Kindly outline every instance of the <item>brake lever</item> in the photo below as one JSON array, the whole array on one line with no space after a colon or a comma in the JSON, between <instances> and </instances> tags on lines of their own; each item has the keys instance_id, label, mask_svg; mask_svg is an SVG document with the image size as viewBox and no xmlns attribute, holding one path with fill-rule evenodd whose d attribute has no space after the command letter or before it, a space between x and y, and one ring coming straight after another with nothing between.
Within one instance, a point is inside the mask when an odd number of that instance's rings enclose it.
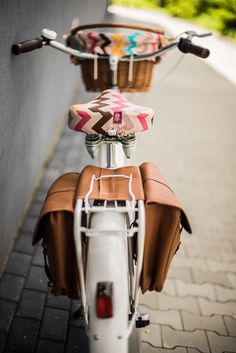
<instances>
[{"instance_id":1,"label":"brake lever","mask_svg":"<svg viewBox=\"0 0 236 353\"><path fill-rule=\"evenodd\" d=\"M201 38L213 35L213 33L211 32L206 32L208 33L199 34L195 35L200 38Z\"/></svg>"},{"instance_id":2,"label":"brake lever","mask_svg":"<svg viewBox=\"0 0 236 353\"><path fill-rule=\"evenodd\" d=\"M212 34L212 32L202 33L204 34L198 34L197 32L193 31L186 31L185 34L187 34L189 40L190 38L190 40L194 37L202 38L204 37L211 36Z\"/></svg>"}]
</instances>

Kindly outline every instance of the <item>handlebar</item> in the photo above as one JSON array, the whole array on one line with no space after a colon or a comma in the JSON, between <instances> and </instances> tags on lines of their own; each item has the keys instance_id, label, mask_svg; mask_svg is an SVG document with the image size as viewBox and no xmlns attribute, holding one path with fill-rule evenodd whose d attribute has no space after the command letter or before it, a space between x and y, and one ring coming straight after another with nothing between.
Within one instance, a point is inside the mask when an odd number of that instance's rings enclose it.
<instances>
[{"instance_id":1,"label":"handlebar","mask_svg":"<svg viewBox=\"0 0 236 353\"><path fill-rule=\"evenodd\" d=\"M33 51L33 50L41 48L43 45L43 43L44 41L42 37L41 38L37 38L30 40L25 41L17 44L14 44L12 47L12 53L16 55L18 55L27 52Z\"/></svg>"},{"instance_id":2,"label":"handlebar","mask_svg":"<svg viewBox=\"0 0 236 353\"><path fill-rule=\"evenodd\" d=\"M55 40L57 35L56 32L47 29L43 29L41 38L37 38L20 43L12 45L12 52L16 55L35 50L40 48L44 45L49 45L54 48L76 57L80 59L105 59L103 58L109 59L109 56L100 56L96 54L86 53L78 51L80 50L73 49ZM173 41L168 45L160 49L154 53L142 55L135 55L133 58L134 61L146 60L157 57L162 55L173 48L177 48L185 54L190 53L197 56L205 59L210 55L210 51L207 49L196 45L192 43L192 37L205 37L211 35L211 33L198 34L193 31L187 31L182 34L187 36L187 38L181 37L177 40ZM126 56L119 59L125 61L130 60L130 56Z\"/></svg>"},{"instance_id":3,"label":"handlebar","mask_svg":"<svg viewBox=\"0 0 236 353\"><path fill-rule=\"evenodd\" d=\"M192 43L190 39L186 38L180 38L178 46L179 50L184 53L190 53L197 56L202 58L206 58L210 55L210 51L206 48L204 48L200 46L198 46Z\"/></svg>"}]
</instances>

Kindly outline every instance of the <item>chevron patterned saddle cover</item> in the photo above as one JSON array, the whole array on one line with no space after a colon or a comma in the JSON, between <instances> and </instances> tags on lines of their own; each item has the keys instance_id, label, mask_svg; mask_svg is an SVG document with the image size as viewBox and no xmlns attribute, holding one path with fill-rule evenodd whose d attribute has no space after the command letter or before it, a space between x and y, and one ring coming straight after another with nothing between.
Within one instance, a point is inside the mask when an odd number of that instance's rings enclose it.
<instances>
[{"instance_id":1,"label":"chevron patterned saddle cover","mask_svg":"<svg viewBox=\"0 0 236 353\"><path fill-rule=\"evenodd\" d=\"M137 132L141 132L150 129L153 120L154 114L153 110L150 108L136 105L126 100L122 94L112 89L104 90L98 97L88 103L84 104L73 105L70 109L69 112L68 124L71 129L79 132L83 132L89 134L96 134L119 136Z\"/></svg>"}]
</instances>

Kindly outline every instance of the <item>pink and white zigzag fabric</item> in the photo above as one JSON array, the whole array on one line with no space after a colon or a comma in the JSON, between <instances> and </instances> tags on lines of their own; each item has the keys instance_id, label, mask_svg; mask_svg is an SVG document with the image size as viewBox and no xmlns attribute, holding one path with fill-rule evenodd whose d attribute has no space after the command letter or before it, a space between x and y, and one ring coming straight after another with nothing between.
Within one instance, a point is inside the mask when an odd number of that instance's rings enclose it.
<instances>
[{"instance_id":1,"label":"pink and white zigzag fabric","mask_svg":"<svg viewBox=\"0 0 236 353\"><path fill-rule=\"evenodd\" d=\"M82 104L74 105L70 108L69 113L68 125L72 129L79 132L83 132L89 134L106 134L112 132L117 135L124 135L132 133L144 131L150 129L153 120L154 114L153 110L150 108L136 105L126 100L122 94L114 90L110 89L102 92L98 97L86 104Z\"/></svg>"}]
</instances>

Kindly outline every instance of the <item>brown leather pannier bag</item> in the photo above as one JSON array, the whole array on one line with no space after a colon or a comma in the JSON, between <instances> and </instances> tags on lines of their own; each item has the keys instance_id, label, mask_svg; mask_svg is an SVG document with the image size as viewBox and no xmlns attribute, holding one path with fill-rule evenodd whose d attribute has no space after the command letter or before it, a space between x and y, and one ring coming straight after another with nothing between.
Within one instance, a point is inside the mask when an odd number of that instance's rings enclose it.
<instances>
[{"instance_id":1,"label":"brown leather pannier bag","mask_svg":"<svg viewBox=\"0 0 236 353\"><path fill-rule=\"evenodd\" d=\"M156 166L151 163L145 163L140 166L145 197L146 223L144 254L141 282L141 288L143 293L148 290L161 291L163 287L172 258L178 249L180 244L180 238L182 227L189 233L192 233L191 227L187 217L174 193L163 178Z\"/></svg>"},{"instance_id":2,"label":"brown leather pannier bag","mask_svg":"<svg viewBox=\"0 0 236 353\"><path fill-rule=\"evenodd\" d=\"M45 271L52 285L52 293L55 295L59 295L64 294L71 298L75 299L79 297L79 290L77 280L78 276L76 260L75 247L73 235L73 224L74 202L74 197L80 174L71 172L61 176L53 183L48 192L40 213L39 218L34 231L32 243L34 245L40 240L42 239L45 263Z\"/></svg>"},{"instance_id":3,"label":"brown leather pannier bag","mask_svg":"<svg viewBox=\"0 0 236 353\"><path fill-rule=\"evenodd\" d=\"M166 183L155 165L151 163L145 163L138 167L124 167L112 170L91 166L85 167L81 174L72 172L59 177L52 185L48 192L42 208L34 231L32 244L34 245L42 238L45 255L45 269L53 287L51 292L55 295L66 295L71 298L79 298L80 294L78 283L78 275L73 234L73 217L76 198L84 198L89 188L92 175L98 176L110 174L119 174L132 175L132 189L137 200L144 200L146 213L146 228L143 265L140 285L143 293L149 290L161 291L163 287L171 261L180 244L180 234L183 226L187 232L191 233L191 228L186 215L171 189ZM106 178L96 182L91 198L95 199L118 200L130 200L127 179L117 178Z\"/></svg>"}]
</instances>

